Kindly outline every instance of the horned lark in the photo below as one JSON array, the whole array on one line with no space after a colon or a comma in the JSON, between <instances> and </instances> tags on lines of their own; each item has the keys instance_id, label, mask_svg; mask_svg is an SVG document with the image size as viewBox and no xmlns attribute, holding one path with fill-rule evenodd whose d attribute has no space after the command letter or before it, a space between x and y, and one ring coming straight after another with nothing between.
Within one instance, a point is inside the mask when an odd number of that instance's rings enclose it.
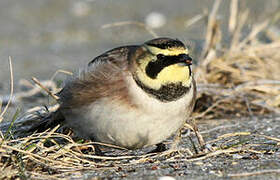
<instances>
[{"instance_id":1,"label":"horned lark","mask_svg":"<svg viewBox=\"0 0 280 180\"><path fill-rule=\"evenodd\" d=\"M159 38L148 41L141 45L125 46L116 48L108 51L92 60L85 69L76 77L67 82L64 88L58 93L60 106L52 116L55 121L41 124L40 128L52 125L60 122L71 128L84 138L88 138L94 141L111 144L131 149L140 148L160 143L169 137L182 127L193 109L196 95L196 87L191 68L192 60L188 54L188 50L181 41L168 38Z\"/></svg>"}]
</instances>

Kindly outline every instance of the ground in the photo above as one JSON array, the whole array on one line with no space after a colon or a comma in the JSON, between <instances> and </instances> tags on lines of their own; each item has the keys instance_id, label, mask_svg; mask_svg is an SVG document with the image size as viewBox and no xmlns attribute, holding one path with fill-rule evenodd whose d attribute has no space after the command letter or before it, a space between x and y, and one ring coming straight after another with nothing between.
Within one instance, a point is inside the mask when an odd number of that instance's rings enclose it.
<instances>
[{"instance_id":1,"label":"ground","mask_svg":"<svg viewBox=\"0 0 280 180\"><path fill-rule=\"evenodd\" d=\"M271 116L272 117L252 118L228 119L204 121L199 122L199 128L203 136L207 142L219 139L220 136L227 134L230 135L214 143L210 143L212 146L223 147L226 152L226 148L230 151L209 157L205 156L194 158L188 158L189 155L185 152L171 154L169 157L164 156L160 157L159 155L148 157L141 163L133 164L134 159L129 162L124 160L125 165L112 163L114 167L102 171L98 170L87 172L82 177L90 177L119 178L124 177L130 179L154 179L161 176L171 176L177 179L224 179L230 177L236 177L236 179L280 179L280 140L279 136L280 118ZM188 136L183 135L178 151L185 151L187 147L193 150ZM278 137L277 141L268 138L263 135ZM277 170L277 173L269 172L272 170ZM166 143L172 143L171 139ZM254 173L247 175L243 173ZM195 139L194 134L191 138Z\"/></svg>"}]
</instances>

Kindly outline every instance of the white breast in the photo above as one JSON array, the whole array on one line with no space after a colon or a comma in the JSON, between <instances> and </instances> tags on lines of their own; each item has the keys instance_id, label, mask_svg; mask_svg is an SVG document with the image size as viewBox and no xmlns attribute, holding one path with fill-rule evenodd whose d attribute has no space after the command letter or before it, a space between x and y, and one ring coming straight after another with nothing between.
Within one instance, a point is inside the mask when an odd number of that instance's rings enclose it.
<instances>
[{"instance_id":1,"label":"white breast","mask_svg":"<svg viewBox=\"0 0 280 180\"><path fill-rule=\"evenodd\" d=\"M129 106L125 106L118 101L113 102L106 98L92 104L86 108L72 110L71 113L65 113L68 124L82 135L88 138L91 138L97 141L113 144L132 149L160 143L174 133L184 124L190 113L187 108L192 101L193 91L192 87L188 94L176 101L164 103L150 96L146 93L136 84L134 80L130 77L128 80L130 85L129 90L131 97L133 97L133 101L137 106L137 108L129 108Z\"/></svg>"}]
</instances>

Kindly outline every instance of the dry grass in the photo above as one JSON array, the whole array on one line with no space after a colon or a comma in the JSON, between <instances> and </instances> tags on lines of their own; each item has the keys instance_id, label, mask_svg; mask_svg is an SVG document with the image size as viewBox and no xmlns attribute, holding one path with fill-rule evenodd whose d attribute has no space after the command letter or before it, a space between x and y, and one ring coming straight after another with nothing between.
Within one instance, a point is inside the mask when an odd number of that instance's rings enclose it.
<instances>
[{"instance_id":1,"label":"dry grass","mask_svg":"<svg viewBox=\"0 0 280 180\"><path fill-rule=\"evenodd\" d=\"M217 11L217 7L221 1L216 1L212 12L210 13L205 46L202 55L202 60L199 65L195 70L197 77L197 81L199 84L199 92L198 105L196 109L195 117L207 119L223 117L225 114L237 116L260 115L270 112L280 112L280 61L279 62L280 54L280 44L279 37L271 40L270 44L259 40L258 35L261 33L265 33L273 26L273 22L279 15L279 13L275 15L272 21L265 21L259 24L255 24L247 35L243 39L241 36L248 17L248 11L242 12L238 14L237 1L232 1L231 14L229 24L229 34L231 41L227 48L220 48L222 39L218 23L215 19Z\"/></svg>"},{"instance_id":2,"label":"dry grass","mask_svg":"<svg viewBox=\"0 0 280 180\"><path fill-rule=\"evenodd\" d=\"M273 25L271 21L265 21L252 27L251 31L243 39L243 29L249 13L246 11L242 13L238 13L237 0L232 1L229 24L229 35L231 38L231 42L227 48L221 48L222 36L220 28L216 18L217 12L221 1L217 0L214 5L212 11L208 17L208 22L205 47L202 53L200 64L194 69L197 79L199 90L197 103L195 111L193 115L194 119L211 119L229 116L251 116L262 115L273 112L280 112L280 38L270 39L272 41L268 43L259 40L258 33L264 33ZM179 155L174 149L160 154L153 154L135 155L130 152L124 155L102 157L94 155L94 151L93 142L81 142L74 140L70 134L56 133L57 127L42 133L35 133L28 137L14 139L10 134L10 129L5 132L0 132L0 169L1 173L0 178L29 178L52 179L74 176L79 177L84 170L94 170L101 171L107 169L115 169L149 161L165 156L167 161L170 162L180 157L180 161L195 161L223 154L233 155L242 152L265 153L257 149L258 145L254 145L249 143L235 142L235 138L243 136L247 137L262 138L275 142L278 147L280 143L280 139L274 137L264 136L247 132L238 132L231 134L225 134L217 138L207 142L209 144L213 143L220 144L210 152L201 152L193 155L189 149L181 149ZM41 108L31 110L24 115L25 119L38 119L38 113L43 116L48 112ZM110 25L114 26L126 24L134 24L136 23L127 22ZM5 111L1 113L0 122L3 117ZM152 30L148 29L151 34L156 35ZM136 24L147 29L143 24ZM239 176L245 176L249 174L242 174ZM232 177L239 175L231 174ZM53 111L52 107L48 111ZM104 28L109 27L107 24ZM180 153L184 154L183 158Z\"/></svg>"}]
</instances>

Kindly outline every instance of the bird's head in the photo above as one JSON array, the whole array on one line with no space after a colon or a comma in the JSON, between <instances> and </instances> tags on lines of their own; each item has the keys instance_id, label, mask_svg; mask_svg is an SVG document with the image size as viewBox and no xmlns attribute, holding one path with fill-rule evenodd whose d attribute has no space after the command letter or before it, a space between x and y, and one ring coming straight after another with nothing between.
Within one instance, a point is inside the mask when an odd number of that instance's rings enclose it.
<instances>
[{"instance_id":1,"label":"bird's head","mask_svg":"<svg viewBox=\"0 0 280 180\"><path fill-rule=\"evenodd\" d=\"M190 86L192 77L191 64L192 66L192 59L189 55L188 50L182 42L176 39L164 38L158 38L145 42L139 49L137 54L136 52L137 57L135 57L136 62L135 75L138 80L146 86L152 89L158 90L163 86L170 84L180 84L186 87Z\"/></svg>"}]
</instances>

